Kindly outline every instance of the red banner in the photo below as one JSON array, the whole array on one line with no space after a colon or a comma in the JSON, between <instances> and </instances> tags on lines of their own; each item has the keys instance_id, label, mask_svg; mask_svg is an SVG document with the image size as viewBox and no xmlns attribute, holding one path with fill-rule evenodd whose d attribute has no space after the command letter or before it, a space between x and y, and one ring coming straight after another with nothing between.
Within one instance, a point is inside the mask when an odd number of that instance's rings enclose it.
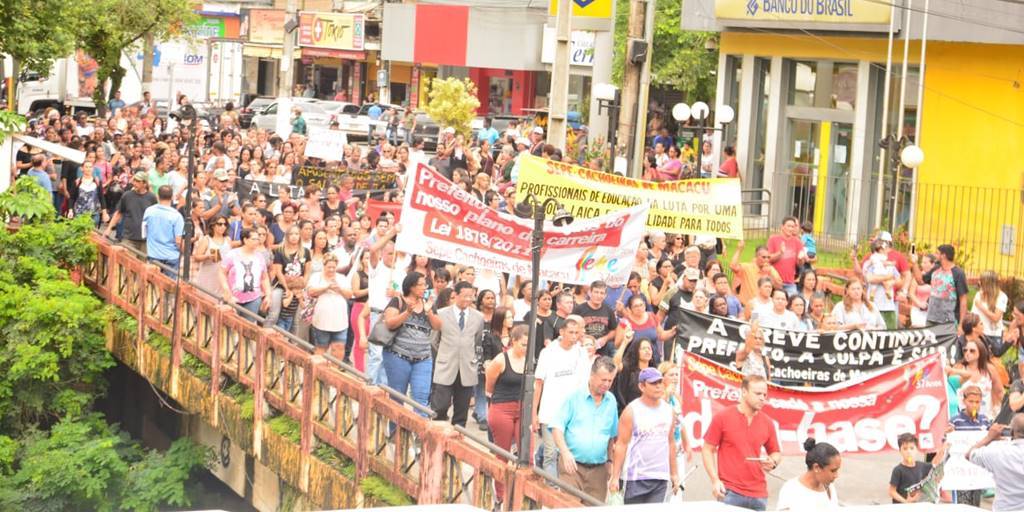
<instances>
[{"instance_id":1,"label":"red banner","mask_svg":"<svg viewBox=\"0 0 1024 512\"><path fill-rule=\"evenodd\" d=\"M922 451L931 451L937 448L948 422L945 375L939 354L934 354L876 374L868 379L851 384L843 384L828 388L800 388L769 385L768 402L762 411L775 421L783 455L801 455L803 441L809 437L832 444L841 452L873 453L888 450L899 450L895 439L902 433L909 432L918 435ZM698 448L713 416L724 408L735 406L740 398L741 374L691 353L685 353L682 362L681 393L685 427Z\"/></svg>"},{"instance_id":2,"label":"red banner","mask_svg":"<svg viewBox=\"0 0 1024 512\"><path fill-rule=\"evenodd\" d=\"M389 212L393 214L396 222L400 221L402 205L398 203L394 203L373 199L368 199L366 202L366 213L372 220L375 223L382 213Z\"/></svg>"}]
</instances>

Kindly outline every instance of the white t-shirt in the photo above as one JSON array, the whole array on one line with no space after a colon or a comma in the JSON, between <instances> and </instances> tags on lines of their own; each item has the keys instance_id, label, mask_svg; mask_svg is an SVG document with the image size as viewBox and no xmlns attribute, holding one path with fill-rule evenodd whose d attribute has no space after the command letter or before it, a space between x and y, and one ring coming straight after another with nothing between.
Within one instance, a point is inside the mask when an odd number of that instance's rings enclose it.
<instances>
[{"instance_id":1,"label":"white t-shirt","mask_svg":"<svg viewBox=\"0 0 1024 512\"><path fill-rule=\"evenodd\" d=\"M1001 321L991 322L987 316L982 313L979 306L979 302L986 305L991 309L991 305L982 297L982 293L980 292L975 295L972 305L971 312L976 314L980 317L983 328L984 335L989 336L1002 336L1003 332L1003 325ZM1008 307L1008 297L1004 292L1000 291L997 299L995 302L995 308L1001 316L1005 313Z\"/></svg>"},{"instance_id":2,"label":"white t-shirt","mask_svg":"<svg viewBox=\"0 0 1024 512\"><path fill-rule=\"evenodd\" d=\"M590 371L590 362L585 351L580 344L575 344L568 350L563 349L559 342L553 341L542 350L538 359L534 376L544 382L541 399L538 410L538 422L542 424L550 424L554 422L567 397L581 386L586 384Z\"/></svg>"},{"instance_id":3,"label":"white t-shirt","mask_svg":"<svg viewBox=\"0 0 1024 512\"><path fill-rule=\"evenodd\" d=\"M873 255L863 264L863 274L868 275L879 276L884 275L893 277L898 282L900 275L897 268L886 260L884 256L879 253L875 253L879 255ZM886 292L884 283L872 283L867 285L867 295L871 300L873 305L880 311L897 311L894 294L891 298Z\"/></svg>"},{"instance_id":4,"label":"white t-shirt","mask_svg":"<svg viewBox=\"0 0 1024 512\"><path fill-rule=\"evenodd\" d=\"M839 302L832 308L832 313L836 321L840 326L854 324L864 324L864 330L882 329L886 328L884 321L878 309L869 310L865 304L860 304L853 307L851 311L848 311L843 303Z\"/></svg>"},{"instance_id":5,"label":"white t-shirt","mask_svg":"<svg viewBox=\"0 0 1024 512\"><path fill-rule=\"evenodd\" d=\"M386 291L391 287L392 279L397 271L385 265L383 261L379 261L376 267L370 269L368 275L369 279L368 288L368 304L371 309L383 311L390 300L387 296Z\"/></svg>"},{"instance_id":6,"label":"white t-shirt","mask_svg":"<svg viewBox=\"0 0 1024 512\"><path fill-rule=\"evenodd\" d=\"M344 331L349 328L348 302L342 295L331 289L318 296L311 323L316 328L323 331L336 332ZM311 288L318 288L329 284L326 278L322 272L311 276L309 286ZM334 280L342 289L351 290L350 281L343 274L335 273Z\"/></svg>"},{"instance_id":7,"label":"white t-shirt","mask_svg":"<svg viewBox=\"0 0 1024 512\"><path fill-rule=\"evenodd\" d=\"M777 510L808 511L832 510L839 507L838 497L834 485L829 485L828 492L820 492L809 489L799 481L799 477L787 480L780 490Z\"/></svg>"},{"instance_id":8,"label":"white t-shirt","mask_svg":"<svg viewBox=\"0 0 1024 512\"><path fill-rule=\"evenodd\" d=\"M760 326L771 329L794 330L799 330L799 320L793 312L785 309L781 314L776 313L773 308L766 308L762 307L755 310L751 317L751 321L757 320Z\"/></svg>"},{"instance_id":9,"label":"white t-shirt","mask_svg":"<svg viewBox=\"0 0 1024 512\"><path fill-rule=\"evenodd\" d=\"M477 274L474 280L474 284L478 291L489 290L499 297L501 296L501 280L498 274L492 270L477 268Z\"/></svg>"}]
</instances>

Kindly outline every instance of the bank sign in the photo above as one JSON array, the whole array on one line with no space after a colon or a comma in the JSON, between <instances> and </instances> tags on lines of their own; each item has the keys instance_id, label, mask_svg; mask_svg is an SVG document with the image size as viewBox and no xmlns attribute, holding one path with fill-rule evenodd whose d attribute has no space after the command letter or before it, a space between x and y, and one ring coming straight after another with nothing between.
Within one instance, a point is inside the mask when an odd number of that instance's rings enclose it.
<instances>
[{"instance_id":1,"label":"bank sign","mask_svg":"<svg viewBox=\"0 0 1024 512\"><path fill-rule=\"evenodd\" d=\"M322 13L308 13L304 12L300 14L299 41L299 46L343 50L364 50L364 16L360 14Z\"/></svg>"},{"instance_id":2,"label":"bank sign","mask_svg":"<svg viewBox=\"0 0 1024 512\"><path fill-rule=\"evenodd\" d=\"M845 24L872 25L889 24L891 10L889 6L864 0L715 0L715 14L719 20L734 20L769 25L774 22Z\"/></svg>"}]
</instances>

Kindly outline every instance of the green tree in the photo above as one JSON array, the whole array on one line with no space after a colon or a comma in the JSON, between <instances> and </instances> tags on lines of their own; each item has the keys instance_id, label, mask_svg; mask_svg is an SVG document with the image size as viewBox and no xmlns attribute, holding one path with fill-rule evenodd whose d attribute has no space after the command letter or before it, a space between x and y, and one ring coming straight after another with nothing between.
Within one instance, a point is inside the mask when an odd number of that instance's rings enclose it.
<instances>
[{"instance_id":1,"label":"green tree","mask_svg":"<svg viewBox=\"0 0 1024 512\"><path fill-rule=\"evenodd\" d=\"M652 60L652 86L676 90L682 93L691 101L701 100L713 103L716 87L716 77L712 72L717 69L718 50L707 50L708 42L717 40L717 34L710 32L684 31L681 27L681 2L677 0L657 0L656 5L654 38ZM613 70L613 81L621 85L625 68L629 10L629 0L616 0L615 48Z\"/></svg>"},{"instance_id":2,"label":"green tree","mask_svg":"<svg viewBox=\"0 0 1024 512\"><path fill-rule=\"evenodd\" d=\"M0 5L0 52L13 58L12 74L17 79L21 68L26 68L44 74L48 73L55 58L64 57L74 50L75 38L79 17L79 2L64 0L4 0Z\"/></svg>"},{"instance_id":3,"label":"green tree","mask_svg":"<svg viewBox=\"0 0 1024 512\"><path fill-rule=\"evenodd\" d=\"M107 101L120 86L127 71L120 65L122 52L130 52L141 47L142 40L148 33L157 41L183 35L181 29L196 19L190 0L150 0L143 2L132 0L87 0L88 9L84 9L81 21L81 28L78 32L78 45L96 60L99 67L97 73L98 83L103 84L110 79L109 97L103 86L97 87L92 99L99 109L104 109Z\"/></svg>"},{"instance_id":4,"label":"green tree","mask_svg":"<svg viewBox=\"0 0 1024 512\"><path fill-rule=\"evenodd\" d=\"M434 78L428 94L429 98L425 110L430 118L443 127L451 127L468 138L472 135L471 123L480 105L475 84L470 80L451 77L443 79Z\"/></svg>"}]
</instances>

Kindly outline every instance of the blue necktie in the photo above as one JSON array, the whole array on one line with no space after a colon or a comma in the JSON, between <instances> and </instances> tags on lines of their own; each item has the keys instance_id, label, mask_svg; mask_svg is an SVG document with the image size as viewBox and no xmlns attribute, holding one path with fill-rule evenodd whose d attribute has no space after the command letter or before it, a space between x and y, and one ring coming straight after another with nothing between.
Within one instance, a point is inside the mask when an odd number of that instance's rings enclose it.
<instances>
[{"instance_id":1,"label":"blue necktie","mask_svg":"<svg viewBox=\"0 0 1024 512\"><path fill-rule=\"evenodd\" d=\"M464 329L465 323L465 310L461 310L463 311L460 311L459 322L460 331Z\"/></svg>"}]
</instances>

